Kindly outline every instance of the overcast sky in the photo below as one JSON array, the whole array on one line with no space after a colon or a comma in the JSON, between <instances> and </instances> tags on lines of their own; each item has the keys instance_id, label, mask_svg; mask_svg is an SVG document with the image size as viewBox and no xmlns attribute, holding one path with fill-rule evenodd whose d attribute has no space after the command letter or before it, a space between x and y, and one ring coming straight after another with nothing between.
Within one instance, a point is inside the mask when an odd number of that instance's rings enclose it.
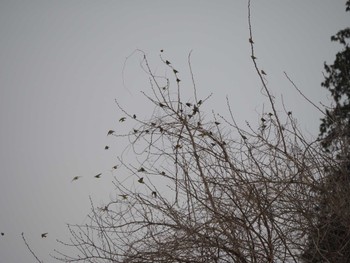
<instances>
[{"instance_id":1,"label":"overcast sky","mask_svg":"<svg viewBox=\"0 0 350 263\"><path fill-rule=\"evenodd\" d=\"M118 129L118 120L122 114L117 109L113 99L118 99L127 110L131 110L141 117L151 116L140 91L150 89L147 77L140 68L141 54L135 54L128 59L123 72L124 60L136 49L142 49L147 55L153 68L160 74L171 75L161 65L159 58L160 49L164 49L164 57L172 62L181 75L183 87L190 89L191 85L187 61L188 54L192 50L192 65L199 95L203 97L214 93L206 108L222 114L226 114L225 96L230 98L234 115L240 123L244 124L244 120L255 123L266 101L260 92L261 86L251 63L246 0L219 0L176 1L156 0L130 1L34 0L28 1L0 0L0 231L6 234L0 237L0 262L34 262L19 235L24 232L28 241L39 256L47 262L53 261L48 255L57 246L56 239L69 239L66 223L83 223L90 209L89 195L98 206L113 194L112 175L110 171L123 147L115 138L106 136L108 129ZM303 93L316 103L329 104L328 94L321 86L324 61L332 62L340 46L330 42L330 36L349 25L349 16L345 11L345 0L253 0L251 5L253 33L259 66L267 72L268 85L278 101L282 94L286 106L298 120L300 128L311 136L317 137L320 113L302 99L285 78L283 71L287 72ZM74 176L84 176L75 182L70 182ZM103 173L101 179L94 179L94 174ZM49 233L45 240L39 236L45 232ZM103 150L105 145L112 146L108 151Z\"/></svg>"}]
</instances>

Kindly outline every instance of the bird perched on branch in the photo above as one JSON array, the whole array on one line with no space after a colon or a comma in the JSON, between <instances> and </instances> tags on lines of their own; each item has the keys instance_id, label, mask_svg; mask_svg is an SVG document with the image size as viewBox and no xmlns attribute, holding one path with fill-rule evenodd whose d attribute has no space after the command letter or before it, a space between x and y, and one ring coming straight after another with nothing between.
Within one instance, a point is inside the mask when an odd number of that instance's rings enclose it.
<instances>
[{"instance_id":1,"label":"bird perched on branch","mask_svg":"<svg viewBox=\"0 0 350 263\"><path fill-rule=\"evenodd\" d=\"M109 130L107 134L107 136L112 134L116 131L112 130Z\"/></svg>"},{"instance_id":2,"label":"bird perched on branch","mask_svg":"<svg viewBox=\"0 0 350 263\"><path fill-rule=\"evenodd\" d=\"M71 182L75 181L82 177L83 176L75 176L72 180Z\"/></svg>"},{"instance_id":3,"label":"bird perched on branch","mask_svg":"<svg viewBox=\"0 0 350 263\"><path fill-rule=\"evenodd\" d=\"M138 181L139 183L144 184L144 178L142 176Z\"/></svg>"}]
</instances>

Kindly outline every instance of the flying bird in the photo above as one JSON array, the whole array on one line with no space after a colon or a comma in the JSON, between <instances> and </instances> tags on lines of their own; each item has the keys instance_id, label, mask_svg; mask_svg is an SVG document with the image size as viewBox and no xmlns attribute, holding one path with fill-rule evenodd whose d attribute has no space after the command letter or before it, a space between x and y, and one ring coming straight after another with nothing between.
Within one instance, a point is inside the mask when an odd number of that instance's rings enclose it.
<instances>
[{"instance_id":1,"label":"flying bird","mask_svg":"<svg viewBox=\"0 0 350 263\"><path fill-rule=\"evenodd\" d=\"M71 182L75 181L82 177L83 176L75 176L72 180Z\"/></svg>"},{"instance_id":2,"label":"flying bird","mask_svg":"<svg viewBox=\"0 0 350 263\"><path fill-rule=\"evenodd\" d=\"M112 134L116 131L112 130L109 130L107 134L107 136Z\"/></svg>"},{"instance_id":3,"label":"flying bird","mask_svg":"<svg viewBox=\"0 0 350 263\"><path fill-rule=\"evenodd\" d=\"M97 178L101 178L99 177L103 174L101 173L98 174L93 177Z\"/></svg>"},{"instance_id":4,"label":"flying bird","mask_svg":"<svg viewBox=\"0 0 350 263\"><path fill-rule=\"evenodd\" d=\"M126 119L126 117L121 117L119 120L119 122L124 122Z\"/></svg>"},{"instance_id":5,"label":"flying bird","mask_svg":"<svg viewBox=\"0 0 350 263\"><path fill-rule=\"evenodd\" d=\"M103 149L108 150L109 148L109 146L105 146L105 148Z\"/></svg>"},{"instance_id":6,"label":"flying bird","mask_svg":"<svg viewBox=\"0 0 350 263\"><path fill-rule=\"evenodd\" d=\"M142 176L138 181L139 183L144 184L144 178Z\"/></svg>"},{"instance_id":7,"label":"flying bird","mask_svg":"<svg viewBox=\"0 0 350 263\"><path fill-rule=\"evenodd\" d=\"M48 234L49 233L42 233L41 236L41 238L46 238Z\"/></svg>"}]
</instances>

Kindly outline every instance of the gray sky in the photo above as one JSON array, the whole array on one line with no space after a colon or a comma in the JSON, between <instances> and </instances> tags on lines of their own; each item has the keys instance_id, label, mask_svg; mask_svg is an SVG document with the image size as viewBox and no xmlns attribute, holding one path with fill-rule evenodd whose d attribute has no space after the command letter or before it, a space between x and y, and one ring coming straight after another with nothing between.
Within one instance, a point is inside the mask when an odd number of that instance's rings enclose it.
<instances>
[{"instance_id":1,"label":"gray sky","mask_svg":"<svg viewBox=\"0 0 350 263\"><path fill-rule=\"evenodd\" d=\"M0 0L0 172L0 232L4 232L6 236L0 236L0 262L35 262L23 244L20 235L23 231L32 247L45 262L53 262L48 255L57 245L55 240L69 238L65 223L82 223L90 209L89 194L98 206L113 194L112 175L110 171L123 147L114 137L106 137L107 130L119 128L118 120L122 115L115 106L114 99L120 100L127 110L131 110L141 117L148 117L151 113L139 91L149 89L147 77L140 68L141 55L134 55L127 61L124 73L125 87L122 76L124 61L135 49L142 49L148 56L152 66L160 74L171 75L161 65L159 59L160 49L165 49L164 55L180 72L184 89L192 87L187 62L188 53L192 50L192 63L198 91L201 97L215 93L206 106L209 114L212 108L218 113L227 114L224 97L229 96L235 116L241 124L246 120L255 124L266 100L260 93L261 85L254 71L250 53L246 0L194 1L154 1L100 1L34 0L28 1ZM259 64L267 73L268 85L278 101L283 96L286 106L298 120L300 127L312 136L317 136L320 114L300 97L283 75L283 71L287 72L300 89L313 101L329 104L328 93L320 86L324 61L332 62L340 46L330 42L330 36L349 25L349 16L345 12L345 1L337 0L252 0L252 20L255 49ZM102 178L98 180L92 176L103 171ZM71 179L78 175L83 177L71 184ZM49 233L46 239L39 237L44 231ZM111 146L110 151L103 150L106 144Z\"/></svg>"}]
</instances>

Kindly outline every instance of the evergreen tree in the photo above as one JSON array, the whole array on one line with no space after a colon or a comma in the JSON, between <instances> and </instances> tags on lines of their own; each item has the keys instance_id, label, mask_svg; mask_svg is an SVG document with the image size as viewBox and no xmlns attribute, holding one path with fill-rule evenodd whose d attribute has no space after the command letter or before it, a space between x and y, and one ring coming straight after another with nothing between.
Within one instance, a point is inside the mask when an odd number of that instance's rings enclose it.
<instances>
[{"instance_id":1,"label":"evergreen tree","mask_svg":"<svg viewBox=\"0 0 350 263\"><path fill-rule=\"evenodd\" d=\"M316 193L320 198L320 202L316 207L315 222L310 230L309 239L306 250L303 255L304 261L309 263L324 262L328 262L341 263L350 262L350 153L349 149L350 137L350 50L349 44L350 34L350 28L344 28L330 39L341 44L343 48L336 56L334 63L330 65L325 64L325 69L326 73L325 80L321 85L330 91L334 102L334 107L326 110L326 115L321 121L319 138L324 149L327 152L336 160L336 165L332 165L326 169L328 176L322 182ZM350 11L350 0L346 1L346 11Z\"/></svg>"}]
</instances>

